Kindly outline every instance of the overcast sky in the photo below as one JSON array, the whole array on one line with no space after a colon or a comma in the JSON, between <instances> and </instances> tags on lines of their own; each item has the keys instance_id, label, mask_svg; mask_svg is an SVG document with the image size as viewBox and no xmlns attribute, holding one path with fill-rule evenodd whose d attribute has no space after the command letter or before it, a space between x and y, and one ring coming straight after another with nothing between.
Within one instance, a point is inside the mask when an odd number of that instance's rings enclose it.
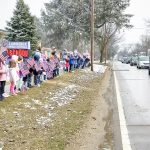
<instances>
[{"instance_id":1,"label":"overcast sky","mask_svg":"<svg viewBox=\"0 0 150 150\"><path fill-rule=\"evenodd\" d=\"M146 25L145 20L150 20L150 0L131 0L131 4L129 8L126 11L126 12L134 15L131 20L131 24L134 26L133 29L127 30L124 31L125 37L124 35L124 40L123 42L127 44L130 43L135 43L139 41L142 34L146 34Z\"/></svg>"},{"instance_id":2,"label":"overcast sky","mask_svg":"<svg viewBox=\"0 0 150 150\"><path fill-rule=\"evenodd\" d=\"M124 38L123 43L134 43L138 41L139 41L140 35L144 34L145 32L145 19L150 19L150 0L131 0L131 4L129 8L127 9L127 13L130 13L134 15L134 16L131 21L131 22L134 26L134 28L128 31L126 30L122 33L125 34ZM12 16L13 9L15 9L16 0L0 0L2 1L0 7L0 29L4 29L6 26L6 20L9 21ZM51 0L24 0L29 6L32 14L38 16L38 17L40 16L40 12L41 8L44 8L44 2L48 2Z\"/></svg>"},{"instance_id":3,"label":"overcast sky","mask_svg":"<svg viewBox=\"0 0 150 150\"><path fill-rule=\"evenodd\" d=\"M16 1L18 0L1 0L0 9L0 29L4 29L6 26L6 20L9 21L13 14L12 15L14 8L15 10ZM40 12L43 7L44 9L44 2L48 2L51 0L24 0L26 4L28 4L30 8L30 10L33 16L34 15L35 15L39 17L40 16Z\"/></svg>"}]
</instances>

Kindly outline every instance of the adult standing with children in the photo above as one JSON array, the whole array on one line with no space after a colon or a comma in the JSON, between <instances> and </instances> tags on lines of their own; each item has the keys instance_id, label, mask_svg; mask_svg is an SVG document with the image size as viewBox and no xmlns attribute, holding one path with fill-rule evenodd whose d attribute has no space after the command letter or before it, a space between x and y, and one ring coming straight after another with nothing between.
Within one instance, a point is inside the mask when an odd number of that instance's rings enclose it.
<instances>
[{"instance_id":1,"label":"adult standing with children","mask_svg":"<svg viewBox=\"0 0 150 150\"><path fill-rule=\"evenodd\" d=\"M7 76L7 70L6 66L2 60L0 60L0 101L2 101L4 99L5 87Z\"/></svg>"},{"instance_id":2,"label":"adult standing with children","mask_svg":"<svg viewBox=\"0 0 150 150\"><path fill-rule=\"evenodd\" d=\"M74 57L72 51L69 56L69 63L70 69L69 70L70 72L74 70Z\"/></svg>"}]
</instances>

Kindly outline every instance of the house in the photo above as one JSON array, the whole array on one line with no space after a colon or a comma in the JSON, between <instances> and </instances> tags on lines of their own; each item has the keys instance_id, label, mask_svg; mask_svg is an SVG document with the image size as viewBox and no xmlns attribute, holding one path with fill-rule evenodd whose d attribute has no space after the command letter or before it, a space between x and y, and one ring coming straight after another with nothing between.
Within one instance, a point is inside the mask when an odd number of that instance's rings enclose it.
<instances>
[{"instance_id":1,"label":"house","mask_svg":"<svg viewBox=\"0 0 150 150\"><path fill-rule=\"evenodd\" d=\"M48 57L50 57L52 50L51 48L46 48L44 46L41 50L43 54L44 54Z\"/></svg>"},{"instance_id":2,"label":"house","mask_svg":"<svg viewBox=\"0 0 150 150\"><path fill-rule=\"evenodd\" d=\"M7 31L0 29L0 39L2 39L7 35Z\"/></svg>"}]
</instances>

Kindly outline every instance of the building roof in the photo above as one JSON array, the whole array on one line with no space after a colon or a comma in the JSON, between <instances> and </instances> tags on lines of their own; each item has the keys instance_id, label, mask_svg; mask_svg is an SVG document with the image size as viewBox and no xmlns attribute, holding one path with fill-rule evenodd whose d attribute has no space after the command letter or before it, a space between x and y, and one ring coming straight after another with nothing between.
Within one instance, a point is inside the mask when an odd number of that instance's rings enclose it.
<instances>
[{"instance_id":1,"label":"building roof","mask_svg":"<svg viewBox=\"0 0 150 150\"><path fill-rule=\"evenodd\" d=\"M41 51L52 51L52 49L50 48L42 47Z\"/></svg>"},{"instance_id":2,"label":"building roof","mask_svg":"<svg viewBox=\"0 0 150 150\"><path fill-rule=\"evenodd\" d=\"M0 29L0 32L7 33L7 31L2 29Z\"/></svg>"}]
</instances>

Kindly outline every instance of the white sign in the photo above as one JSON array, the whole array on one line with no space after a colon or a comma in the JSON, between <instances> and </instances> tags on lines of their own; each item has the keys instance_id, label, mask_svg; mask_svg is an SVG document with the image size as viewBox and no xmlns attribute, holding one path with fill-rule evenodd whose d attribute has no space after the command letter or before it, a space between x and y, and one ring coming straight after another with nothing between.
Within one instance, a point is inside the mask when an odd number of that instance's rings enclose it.
<instances>
[{"instance_id":1,"label":"white sign","mask_svg":"<svg viewBox=\"0 0 150 150\"><path fill-rule=\"evenodd\" d=\"M26 42L15 42L9 41L7 47L9 49L26 49L30 50L30 41Z\"/></svg>"}]
</instances>

